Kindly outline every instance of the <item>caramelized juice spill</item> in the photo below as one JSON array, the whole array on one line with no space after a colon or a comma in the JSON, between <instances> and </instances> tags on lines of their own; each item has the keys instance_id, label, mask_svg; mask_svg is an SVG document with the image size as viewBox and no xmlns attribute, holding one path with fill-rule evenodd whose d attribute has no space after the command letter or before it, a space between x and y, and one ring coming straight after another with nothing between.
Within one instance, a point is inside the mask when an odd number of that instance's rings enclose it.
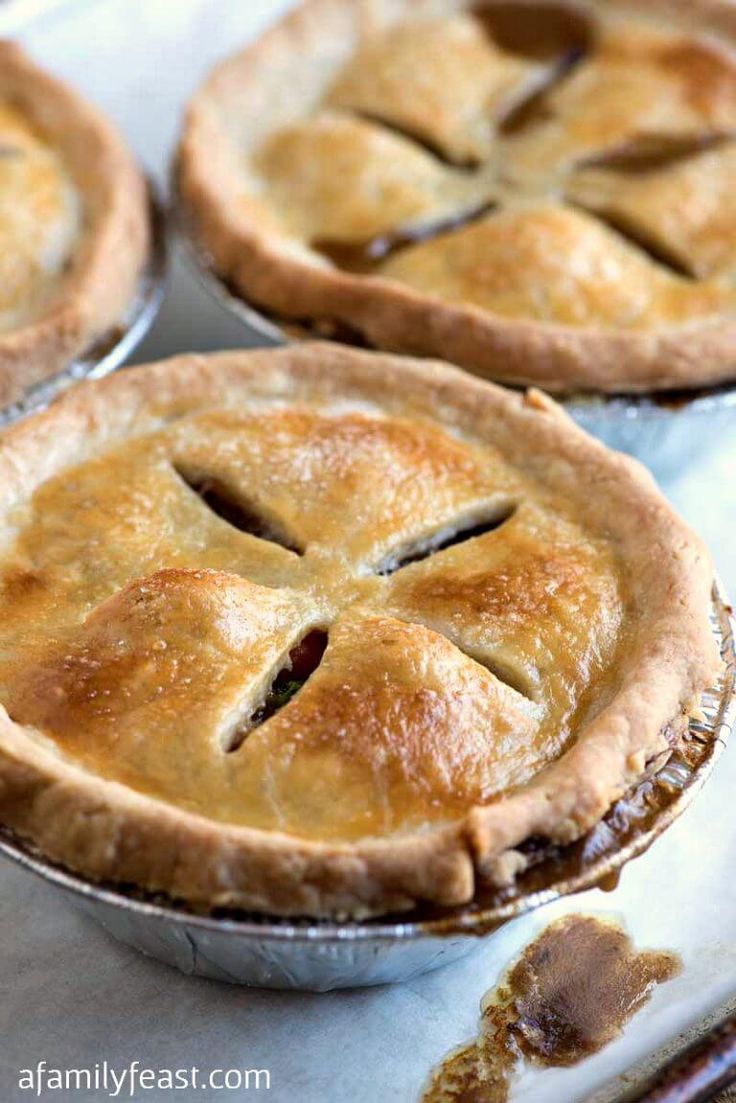
<instances>
[{"instance_id":1,"label":"caramelized juice spill","mask_svg":"<svg viewBox=\"0 0 736 1103\"><path fill-rule=\"evenodd\" d=\"M542 1067L571 1066L600 1050L620 1034L627 1021L648 999L654 987L674 977L681 969L679 958L669 951L637 951L624 931L612 923L585 916L568 916L550 925L525 950L498 987L485 995L477 1041L450 1054L432 1075L421 1103L504 1103L509 1097L511 1076L521 1059Z\"/></svg>"}]
</instances>

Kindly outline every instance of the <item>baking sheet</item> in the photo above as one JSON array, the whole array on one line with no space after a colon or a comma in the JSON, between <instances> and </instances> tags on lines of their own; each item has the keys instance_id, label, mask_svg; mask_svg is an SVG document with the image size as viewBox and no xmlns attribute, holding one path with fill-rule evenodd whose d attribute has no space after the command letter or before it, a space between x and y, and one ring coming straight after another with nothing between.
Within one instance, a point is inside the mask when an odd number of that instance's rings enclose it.
<instances>
[{"instance_id":1,"label":"baking sheet","mask_svg":"<svg viewBox=\"0 0 736 1103\"><path fill-rule=\"evenodd\" d=\"M253 1098L310 1103L415 1101L430 1068L455 1046L475 1036L480 999L512 956L551 919L574 910L611 916L625 923L637 945L678 950L686 965L682 976L657 990L650 1004L635 1018L623 1038L575 1069L524 1073L515 1085L513 1099L530 1103L576 1103L594 1096L597 1103L616 1097L605 1085L709 1012L732 1005L736 994L736 884L733 873L736 754L733 741L702 795L652 850L627 868L615 893L593 891L516 921L482 943L471 957L444 970L389 988L315 995L244 990L186 978L117 944L42 883L5 863L0 868L0 962L2 966L0 1098L8 1103L30 1098L18 1085L18 1072L44 1058L50 1067L81 1068L106 1060L119 1069L134 1060L152 1068L269 1068L270 1091L144 1091L144 1100ZM22 36L34 56L73 82L117 120L146 166L163 185L182 105L215 58L233 49L288 5L276 0L79 0L38 16ZM736 442L723 441L723 447L665 488L670 497L708 541L729 593L736 593ZM177 263L166 304L137 358L148 359L182 350L243 346L244 329L205 297L183 266ZM52 1092L47 1098L105 1098L100 1094Z\"/></svg>"}]
</instances>

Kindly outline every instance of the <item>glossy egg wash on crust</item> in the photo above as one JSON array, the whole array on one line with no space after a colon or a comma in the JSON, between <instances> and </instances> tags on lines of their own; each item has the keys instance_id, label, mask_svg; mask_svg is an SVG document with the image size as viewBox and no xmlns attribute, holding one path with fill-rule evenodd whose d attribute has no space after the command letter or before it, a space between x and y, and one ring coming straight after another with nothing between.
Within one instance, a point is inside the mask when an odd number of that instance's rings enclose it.
<instances>
[{"instance_id":1,"label":"glossy egg wash on crust","mask_svg":"<svg viewBox=\"0 0 736 1103\"><path fill-rule=\"evenodd\" d=\"M586 717L591 683L600 697L622 622L622 598L615 553L575 523L564 503L528 497L524 479L494 449L463 444L435 425L363 412L273 408L249 414L218 412L187 418L155 434L132 440L49 481L37 491L2 573L4 614L0 628L0 690L12 719L42 731L61 751L111 779L215 819L324 840L349 841L436 826L523 783L563 752Z\"/></svg>"},{"instance_id":2,"label":"glossy egg wash on crust","mask_svg":"<svg viewBox=\"0 0 736 1103\"><path fill-rule=\"evenodd\" d=\"M291 320L311 332L404 354L440 357L487 378L557 390L625 392L702 385L732 378L736 293L736 215L732 198L736 164L736 11L716 0L677 4L662 0L636 6L625 0L355 0L304 0L256 41L218 64L189 104L177 161L177 188L187 229L207 267L258 310L277 322Z\"/></svg>"},{"instance_id":3,"label":"glossy egg wash on crust","mask_svg":"<svg viewBox=\"0 0 736 1103\"><path fill-rule=\"evenodd\" d=\"M521 395L477 381L449 367L311 342L295 348L177 357L82 386L0 438L0 819L47 855L93 877L164 892L200 907L237 907L274 914L360 916L406 910L417 903L466 904L481 885L509 886L531 859L526 841L567 844L592 827L627 789L668 758L719 661L709 619L712 567L705 551L639 467L587 437L540 391Z\"/></svg>"},{"instance_id":4,"label":"glossy egg wash on crust","mask_svg":"<svg viewBox=\"0 0 736 1103\"><path fill-rule=\"evenodd\" d=\"M736 64L718 49L634 19L606 22L563 5L537 5L538 11L491 4L485 9L410 21L368 34L308 118L276 130L255 152L248 172L285 231L347 268L400 281L427 295L476 306L503 316L558 323L644 329L735 308L734 290L717 278L733 274L736 257L736 216L729 198L736 172Z\"/></svg>"}]
</instances>

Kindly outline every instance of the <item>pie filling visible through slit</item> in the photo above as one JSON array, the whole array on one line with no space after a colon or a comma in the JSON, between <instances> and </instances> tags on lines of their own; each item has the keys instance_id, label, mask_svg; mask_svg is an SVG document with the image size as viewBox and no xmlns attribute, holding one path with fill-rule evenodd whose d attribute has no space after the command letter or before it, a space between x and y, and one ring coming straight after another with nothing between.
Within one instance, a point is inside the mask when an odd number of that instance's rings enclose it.
<instances>
[{"instance_id":1,"label":"pie filling visible through slit","mask_svg":"<svg viewBox=\"0 0 736 1103\"><path fill-rule=\"evenodd\" d=\"M736 35L711 35L704 2L687 26L652 9L648 20L622 3L462 2L378 7L308 0L263 40L218 67L191 106L179 156L179 189L196 231L221 274L258 305L287 317L346 323L378 347L443 356L483 375L560 387L633 389L681 385L733 374L736 303L736 209L731 199L736 181ZM243 126L247 109L260 115L258 125ZM290 65L289 90L282 88L284 66Z\"/></svg>"},{"instance_id":2,"label":"pie filling visible through slit","mask_svg":"<svg viewBox=\"0 0 736 1103\"><path fill-rule=\"evenodd\" d=\"M715 668L708 626L710 566L699 546L636 466L585 437L546 398L512 396L447 368L315 345L301 350L186 357L83 388L8 434L0 446L4 543L0 564L0 697L10 719L0 724L0 817L50 854L88 874L170 892L203 907L224 904L280 912L372 914L428 900L453 904L470 898L477 874L502 882L524 863L515 846L534 833L560 840L576 837L668 747L661 728L685 714ZM49 457L45 442L63 428L64 451Z\"/></svg>"}]
</instances>

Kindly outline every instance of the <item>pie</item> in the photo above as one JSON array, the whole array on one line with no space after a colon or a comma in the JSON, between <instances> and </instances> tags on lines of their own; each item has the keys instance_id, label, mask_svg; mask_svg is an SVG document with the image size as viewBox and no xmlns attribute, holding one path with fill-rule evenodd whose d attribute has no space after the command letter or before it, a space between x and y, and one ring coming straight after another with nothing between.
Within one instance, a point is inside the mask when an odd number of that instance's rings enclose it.
<instances>
[{"instance_id":1,"label":"pie","mask_svg":"<svg viewBox=\"0 0 736 1103\"><path fill-rule=\"evenodd\" d=\"M540 392L512 393L443 364L313 342L275 350L183 356L78 387L47 411L14 427L0 439L0 513L4 536L0 570L0 821L50 857L87 876L166 893L201 910L227 906L272 914L367 916L404 910L424 901L450 906L470 901L480 884L509 885L526 863L523 843L531 837L563 842L577 838L603 815L613 800L668 755L719 666L709 620L712 569L705 550L669 507L643 468L590 438Z\"/></svg>"},{"instance_id":2,"label":"pie","mask_svg":"<svg viewBox=\"0 0 736 1103\"><path fill-rule=\"evenodd\" d=\"M65 85L37 67L14 43L0 40L0 407L21 397L27 388L61 371L80 353L115 329L133 298L148 248L148 221L145 182L118 135L103 117Z\"/></svg>"},{"instance_id":3,"label":"pie","mask_svg":"<svg viewBox=\"0 0 736 1103\"><path fill-rule=\"evenodd\" d=\"M328 336L412 355L440 356L486 377L558 390L639 391L717 383L736 376L736 6L723 0L649 0L635 9L623 0L390 0L308 0L257 41L217 67L189 106L178 157L177 185L185 226L218 275L258 308Z\"/></svg>"}]
</instances>

